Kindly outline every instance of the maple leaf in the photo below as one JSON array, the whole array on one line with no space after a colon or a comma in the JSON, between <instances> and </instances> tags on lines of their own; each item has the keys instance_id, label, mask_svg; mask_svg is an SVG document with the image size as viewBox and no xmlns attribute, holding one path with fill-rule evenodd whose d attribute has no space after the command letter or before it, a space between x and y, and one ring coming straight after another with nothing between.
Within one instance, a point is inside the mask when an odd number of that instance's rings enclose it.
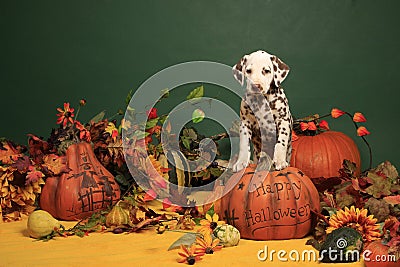
<instances>
[{"instance_id":1,"label":"maple leaf","mask_svg":"<svg viewBox=\"0 0 400 267\"><path fill-rule=\"evenodd\" d=\"M395 167L389 161L385 161L377 166L373 171L376 173L381 173L385 175L387 177L393 182L394 182L398 179L399 175Z\"/></svg>"},{"instance_id":2,"label":"maple leaf","mask_svg":"<svg viewBox=\"0 0 400 267\"><path fill-rule=\"evenodd\" d=\"M22 156L22 147L19 146L15 147L12 143L8 141L3 141L5 142L0 142L0 162L2 162L4 164L12 164L17 158Z\"/></svg>"},{"instance_id":3,"label":"maple leaf","mask_svg":"<svg viewBox=\"0 0 400 267\"><path fill-rule=\"evenodd\" d=\"M348 160L344 160L342 164L342 168L339 170L339 174L340 176L343 180L347 180L353 178L354 176L354 174L357 168L356 169L356 164Z\"/></svg>"},{"instance_id":4,"label":"maple leaf","mask_svg":"<svg viewBox=\"0 0 400 267\"><path fill-rule=\"evenodd\" d=\"M49 154L51 155L45 155L43 159L44 163L42 166L53 175L59 175L62 173L66 173L70 171L66 163L66 157L64 156L60 156L53 154Z\"/></svg>"},{"instance_id":5,"label":"maple leaf","mask_svg":"<svg viewBox=\"0 0 400 267\"><path fill-rule=\"evenodd\" d=\"M44 175L41 171L35 170L37 169L32 166L29 167L29 172L27 172L25 184L28 185L28 184L32 184L38 181L43 177L44 177Z\"/></svg>"},{"instance_id":6,"label":"maple leaf","mask_svg":"<svg viewBox=\"0 0 400 267\"><path fill-rule=\"evenodd\" d=\"M400 195L397 195L393 196L388 196L383 198L387 203L392 205L396 205L400 204Z\"/></svg>"},{"instance_id":7,"label":"maple leaf","mask_svg":"<svg viewBox=\"0 0 400 267\"><path fill-rule=\"evenodd\" d=\"M22 156L24 157L20 157L11 165L14 169L15 168L21 173L26 173L31 165L31 162L28 156Z\"/></svg>"},{"instance_id":8,"label":"maple leaf","mask_svg":"<svg viewBox=\"0 0 400 267\"><path fill-rule=\"evenodd\" d=\"M47 142L34 135L30 134L28 134L29 139L28 142L28 151L31 157L36 164L40 164L42 161L44 155L49 153L51 149L51 145Z\"/></svg>"},{"instance_id":9,"label":"maple leaf","mask_svg":"<svg viewBox=\"0 0 400 267\"><path fill-rule=\"evenodd\" d=\"M348 192L348 188L353 186L352 185L351 182L346 182L334 187L336 190L336 196L335 194L336 199L336 203L339 208L343 208L347 206L352 206L350 205L354 204L354 197Z\"/></svg>"},{"instance_id":10,"label":"maple leaf","mask_svg":"<svg viewBox=\"0 0 400 267\"><path fill-rule=\"evenodd\" d=\"M366 178L368 182L372 184L372 185L367 188L366 192L376 198L380 198L383 196L387 196L391 195L391 184L389 180L382 177L372 172L369 172L367 178Z\"/></svg>"}]
</instances>

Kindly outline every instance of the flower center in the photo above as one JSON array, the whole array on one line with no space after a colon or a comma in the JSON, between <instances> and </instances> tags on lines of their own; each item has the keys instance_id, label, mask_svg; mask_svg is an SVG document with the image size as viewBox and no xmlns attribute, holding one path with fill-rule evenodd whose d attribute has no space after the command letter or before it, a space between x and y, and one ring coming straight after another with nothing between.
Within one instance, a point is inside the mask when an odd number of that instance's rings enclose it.
<instances>
[{"instance_id":1,"label":"flower center","mask_svg":"<svg viewBox=\"0 0 400 267\"><path fill-rule=\"evenodd\" d=\"M217 227L217 223L215 222L211 222L210 224L210 228L213 230Z\"/></svg>"},{"instance_id":2,"label":"flower center","mask_svg":"<svg viewBox=\"0 0 400 267\"><path fill-rule=\"evenodd\" d=\"M208 254L213 254L214 251L213 250L211 247L207 247L205 250L205 253Z\"/></svg>"},{"instance_id":3,"label":"flower center","mask_svg":"<svg viewBox=\"0 0 400 267\"><path fill-rule=\"evenodd\" d=\"M193 256L189 256L188 258L187 256L187 261L189 265L193 265L195 262L195 258Z\"/></svg>"},{"instance_id":4,"label":"flower center","mask_svg":"<svg viewBox=\"0 0 400 267\"><path fill-rule=\"evenodd\" d=\"M71 113L72 112L68 111L65 113L65 117L68 117L66 118L71 117Z\"/></svg>"}]
</instances>

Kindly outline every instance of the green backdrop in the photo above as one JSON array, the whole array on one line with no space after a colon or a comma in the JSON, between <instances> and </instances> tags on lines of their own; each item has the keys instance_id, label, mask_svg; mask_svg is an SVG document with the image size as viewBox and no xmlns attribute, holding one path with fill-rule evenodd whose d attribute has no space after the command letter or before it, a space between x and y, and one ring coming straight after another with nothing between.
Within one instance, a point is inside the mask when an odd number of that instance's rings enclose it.
<instances>
[{"instance_id":1,"label":"green backdrop","mask_svg":"<svg viewBox=\"0 0 400 267\"><path fill-rule=\"evenodd\" d=\"M315 113L326 114L334 106L350 112L362 111L368 120L365 125L371 133L367 138L373 149L375 164L388 159L398 166L400 162L397 151L400 147L397 103L399 91L396 72L400 62L399 10L400 2L396 0L323 0L203 1L113 1L109 0L87 1L10 1L0 1L1 56L0 63L1 112L2 116L0 135L23 143L27 140L26 134L31 133L47 137L56 120L56 110L65 100L75 105L82 97L89 103L79 117L84 121L105 108L111 115L124 105L124 99L129 90L136 88L153 74L173 64L196 60L208 60L233 65L243 54L262 49L277 55L291 67L291 71L284 85L294 116L299 117ZM332 129L343 131L357 141L361 150L364 168L368 158L366 147L356 135L351 121L345 118L329 121ZM237 99L225 99L229 103L236 105Z\"/></svg>"}]
</instances>

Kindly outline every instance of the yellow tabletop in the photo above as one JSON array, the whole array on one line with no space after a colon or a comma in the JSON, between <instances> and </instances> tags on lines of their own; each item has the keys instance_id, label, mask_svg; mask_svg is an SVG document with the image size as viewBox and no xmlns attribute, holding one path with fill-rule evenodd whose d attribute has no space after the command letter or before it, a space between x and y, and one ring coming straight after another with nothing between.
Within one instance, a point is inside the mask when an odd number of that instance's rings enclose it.
<instances>
[{"instance_id":1,"label":"yellow tabletop","mask_svg":"<svg viewBox=\"0 0 400 267\"><path fill-rule=\"evenodd\" d=\"M21 221L8 223L0 223L0 266L102 266L188 266L175 261L178 257L177 250L167 251L168 247L183 234L174 232L166 232L161 235L156 233L155 229L144 230L140 232L127 234L99 233L92 233L85 237L70 236L66 238L58 237L47 242L39 241L29 238L26 229L27 218ZM313 266L360 267L364 266L363 262L351 263L324 264L313 261L301 261L301 255L304 250L314 250L311 246L304 245L308 238L303 239L270 241L254 241L242 239L237 247L225 248L211 255L205 255L195 266L287 266ZM264 262L259 259L265 257L264 253L258 251L266 249L269 257L272 250L278 251L283 249L287 254L281 258L287 258L286 262L278 260L277 253L273 253L273 258L268 257ZM297 250L300 255L299 261L289 260L289 253L293 250ZM72 227L76 222L61 222L67 228ZM293 251L291 256L295 257Z\"/></svg>"}]
</instances>

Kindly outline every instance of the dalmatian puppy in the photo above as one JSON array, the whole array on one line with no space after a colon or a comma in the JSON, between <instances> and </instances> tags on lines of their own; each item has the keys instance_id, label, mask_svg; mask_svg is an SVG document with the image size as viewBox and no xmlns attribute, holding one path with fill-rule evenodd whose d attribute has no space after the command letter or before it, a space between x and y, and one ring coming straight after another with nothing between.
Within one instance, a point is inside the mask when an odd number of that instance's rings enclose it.
<instances>
[{"instance_id":1,"label":"dalmatian puppy","mask_svg":"<svg viewBox=\"0 0 400 267\"><path fill-rule=\"evenodd\" d=\"M240 110L240 142L238 159L232 168L236 172L246 167L250 159L250 140L252 141L254 150L253 157L255 163L262 155L261 146L262 136L273 136L277 138L272 143L274 144L272 161L276 170L280 170L285 168L289 165L291 154L291 137L293 120L289 108L288 102L281 84L287 76L290 68L277 57L264 51L257 51L247 55L243 56L237 64L233 66L233 72L235 78L242 86L245 78L247 79L246 92L247 97L242 100ZM264 96L266 102L264 106L259 110L260 105L254 107L251 103L259 100L255 100L251 96L255 89L257 90L259 95ZM272 115L275 125L272 123L272 119L262 120L267 117L267 113Z\"/></svg>"}]
</instances>

